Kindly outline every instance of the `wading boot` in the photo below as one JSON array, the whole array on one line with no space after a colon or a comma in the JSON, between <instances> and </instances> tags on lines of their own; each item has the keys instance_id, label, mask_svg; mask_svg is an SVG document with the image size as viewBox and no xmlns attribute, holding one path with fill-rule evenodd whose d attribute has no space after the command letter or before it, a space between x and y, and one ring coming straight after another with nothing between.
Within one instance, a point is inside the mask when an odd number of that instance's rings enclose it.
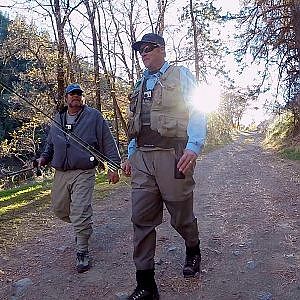
<instances>
[{"instance_id":1,"label":"wading boot","mask_svg":"<svg viewBox=\"0 0 300 300\"><path fill-rule=\"evenodd\" d=\"M90 265L89 256L87 251L83 252L77 252L76 266L77 270L78 273L82 273L88 271L90 269Z\"/></svg>"},{"instance_id":2,"label":"wading boot","mask_svg":"<svg viewBox=\"0 0 300 300\"><path fill-rule=\"evenodd\" d=\"M154 271L155 270L152 269L148 270L137 270L136 274L137 286L133 293L126 299L130 300L159 300L159 295L156 283L154 277Z\"/></svg>"},{"instance_id":3,"label":"wading boot","mask_svg":"<svg viewBox=\"0 0 300 300\"><path fill-rule=\"evenodd\" d=\"M198 245L194 247L186 247L186 257L185 264L183 270L183 274L185 278L190 278L198 276L200 271L201 254L200 251L199 242Z\"/></svg>"}]
</instances>

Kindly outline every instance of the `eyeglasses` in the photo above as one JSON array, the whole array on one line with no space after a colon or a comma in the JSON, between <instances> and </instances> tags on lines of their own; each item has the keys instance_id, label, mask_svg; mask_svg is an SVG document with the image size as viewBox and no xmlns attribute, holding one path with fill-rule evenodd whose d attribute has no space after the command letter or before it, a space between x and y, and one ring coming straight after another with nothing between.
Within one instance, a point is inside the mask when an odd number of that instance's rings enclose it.
<instances>
[{"instance_id":1,"label":"eyeglasses","mask_svg":"<svg viewBox=\"0 0 300 300\"><path fill-rule=\"evenodd\" d=\"M157 44L149 44L151 45L147 45L145 46L140 48L139 51L140 54L147 53L148 53L154 50L154 49L159 47L159 45Z\"/></svg>"},{"instance_id":2,"label":"eyeglasses","mask_svg":"<svg viewBox=\"0 0 300 300\"><path fill-rule=\"evenodd\" d=\"M75 95L82 96L83 94L83 92L81 91L73 91L68 94L72 96Z\"/></svg>"}]
</instances>

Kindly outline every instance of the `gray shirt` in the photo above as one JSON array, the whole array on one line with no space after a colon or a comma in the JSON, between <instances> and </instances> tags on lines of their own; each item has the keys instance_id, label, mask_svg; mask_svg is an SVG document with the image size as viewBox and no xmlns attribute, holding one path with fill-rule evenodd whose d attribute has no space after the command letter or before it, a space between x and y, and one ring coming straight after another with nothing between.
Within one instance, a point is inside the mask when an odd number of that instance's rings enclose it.
<instances>
[{"instance_id":1,"label":"gray shirt","mask_svg":"<svg viewBox=\"0 0 300 300\"><path fill-rule=\"evenodd\" d=\"M89 169L94 168L97 162L89 151L81 145L80 145L55 125L52 125L49 132L45 149L41 156L45 158L47 162L51 162L51 164L55 169L64 171L78 169ZM116 144L108 126L101 113L95 109L84 105L83 110L77 118L75 119L71 130L73 134L80 138L85 142L96 149L106 157L116 163L120 165L120 156ZM55 115L55 119L64 129L67 122L66 111Z\"/></svg>"}]
</instances>

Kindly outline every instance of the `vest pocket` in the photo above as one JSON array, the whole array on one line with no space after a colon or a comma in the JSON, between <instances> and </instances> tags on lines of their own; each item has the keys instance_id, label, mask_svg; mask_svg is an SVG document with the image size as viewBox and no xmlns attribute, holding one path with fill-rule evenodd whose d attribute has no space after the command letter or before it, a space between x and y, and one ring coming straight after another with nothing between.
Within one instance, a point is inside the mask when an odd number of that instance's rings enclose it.
<instances>
[{"instance_id":1,"label":"vest pocket","mask_svg":"<svg viewBox=\"0 0 300 300\"><path fill-rule=\"evenodd\" d=\"M177 86L175 83L167 83L169 84L165 84L162 88L162 105L168 107L173 107L177 105L178 103L179 102L175 100L180 96L178 95L181 95L180 87L179 83Z\"/></svg>"},{"instance_id":2,"label":"vest pocket","mask_svg":"<svg viewBox=\"0 0 300 300\"><path fill-rule=\"evenodd\" d=\"M137 104L139 91L134 91L133 93L129 95L129 99L130 101L129 106L129 110L133 113L137 112L136 111Z\"/></svg>"},{"instance_id":3,"label":"vest pocket","mask_svg":"<svg viewBox=\"0 0 300 300\"><path fill-rule=\"evenodd\" d=\"M164 115L160 115L156 120L157 128L152 128L152 121L151 124L151 129L156 130L163 136L167 137L171 137L186 138L187 134L186 130L188 121L185 118L181 118L177 116Z\"/></svg>"},{"instance_id":4,"label":"vest pocket","mask_svg":"<svg viewBox=\"0 0 300 300\"><path fill-rule=\"evenodd\" d=\"M137 129L136 128L135 119L136 118L132 117L130 119L129 117L127 128L129 139L131 139L137 137L138 133Z\"/></svg>"}]
</instances>

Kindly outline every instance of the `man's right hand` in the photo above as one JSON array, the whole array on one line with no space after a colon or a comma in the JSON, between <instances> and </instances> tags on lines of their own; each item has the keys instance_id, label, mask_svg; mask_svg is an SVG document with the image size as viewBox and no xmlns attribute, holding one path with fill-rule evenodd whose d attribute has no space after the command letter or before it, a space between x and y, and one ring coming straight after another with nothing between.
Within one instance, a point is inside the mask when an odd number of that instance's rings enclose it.
<instances>
[{"instance_id":1,"label":"man's right hand","mask_svg":"<svg viewBox=\"0 0 300 300\"><path fill-rule=\"evenodd\" d=\"M41 158L36 159L37 164L38 162L38 167L45 166L46 164L46 159L43 157L39 157Z\"/></svg>"},{"instance_id":2,"label":"man's right hand","mask_svg":"<svg viewBox=\"0 0 300 300\"><path fill-rule=\"evenodd\" d=\"M130 177L131 175L131 165L129 160L128 159L124 162L123 162L121 166L124 174L126 175L124 176Z\"/></svg>"}]
</instances>

